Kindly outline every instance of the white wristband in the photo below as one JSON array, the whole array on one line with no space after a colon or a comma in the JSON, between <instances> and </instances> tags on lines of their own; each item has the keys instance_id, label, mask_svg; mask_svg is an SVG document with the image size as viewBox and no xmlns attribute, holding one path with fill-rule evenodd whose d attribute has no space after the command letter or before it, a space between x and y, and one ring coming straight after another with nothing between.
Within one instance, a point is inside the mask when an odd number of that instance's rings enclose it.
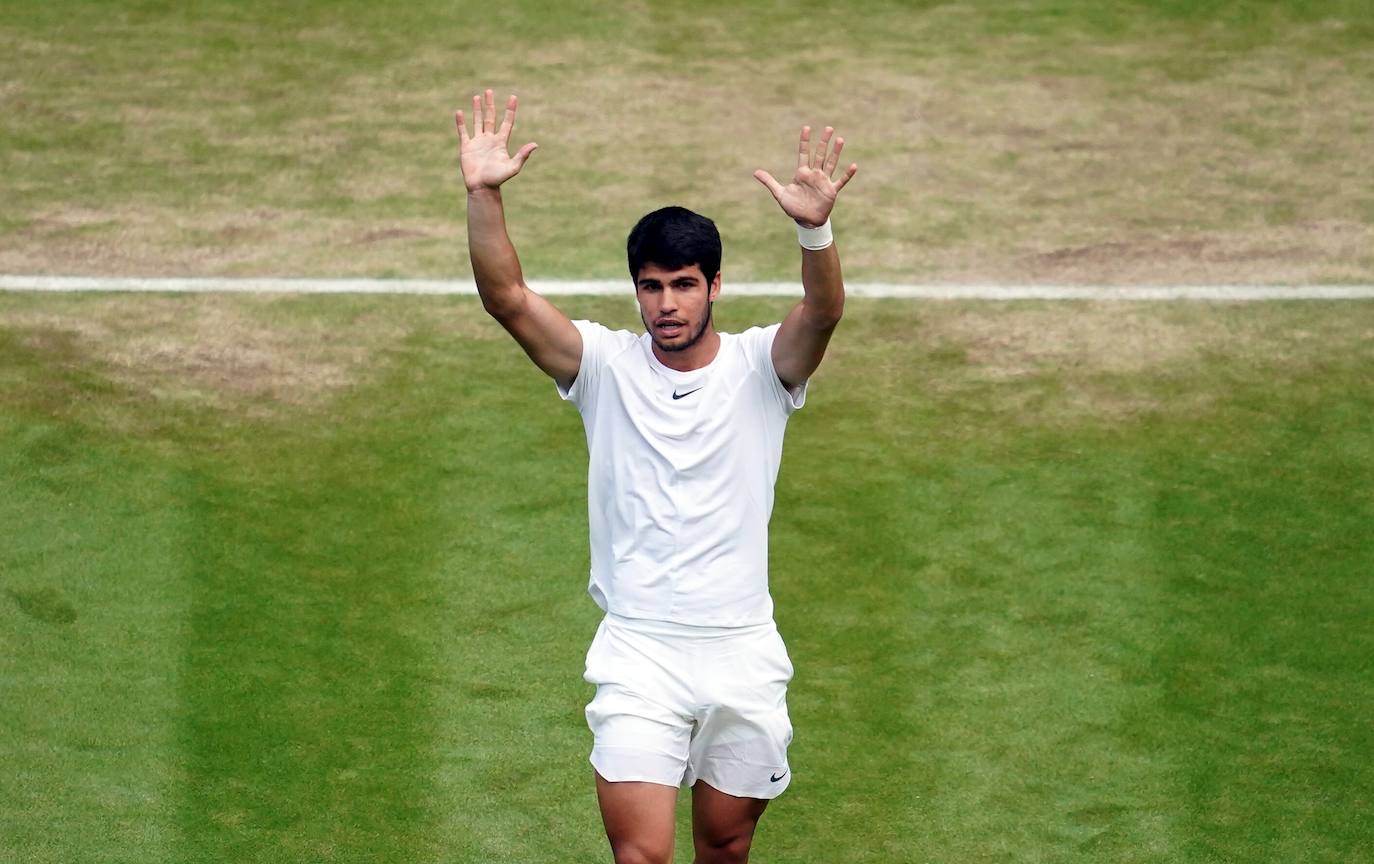
<instances>
[{"instance_id":1,"label":"white wristband","mask_svg":"<svg viewBox=\"0 0 1374 864\"><path fill-rule=\"evenodd\" d=\"M813 251L821 250L833 245L833 235L830 221L828 218L825 223L815 228L807 228L798 223L797 229L799 244L805 249Z\"/></svg>"}]
</instances>

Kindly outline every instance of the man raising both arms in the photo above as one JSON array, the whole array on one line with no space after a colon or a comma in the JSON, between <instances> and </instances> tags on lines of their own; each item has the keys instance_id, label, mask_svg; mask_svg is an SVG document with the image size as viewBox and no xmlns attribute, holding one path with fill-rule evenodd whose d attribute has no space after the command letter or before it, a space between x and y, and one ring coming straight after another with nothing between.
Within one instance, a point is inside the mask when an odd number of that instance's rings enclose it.
<instances>
[{"instance_id":1,"label":"man raising both arms","mask_svg":"<svg viewBox=\"0 0 1374 864\"><path fill-rule=\"evenodd\" d=\"M483 305L582 415L590 452L588 493L591 558L590 593L606 614L588 652L585 677L597 690L585 713L595 739L591 755L601 812L616 864L666 864L672 858L677 787L690 785L697 862L746 862L755 828L765 808L791 781L786 752L792 733L784 696L793 670L774 623L767 583L767 531L787 418L804 403L806 388L841 317L844 295L838 254L830 238L829 216L838 193L858 169L854 163L832 180L844 142L826 127L812 151L809 126L802 129L795 175L785 186L763 170L754 173L799 227L804 297L779 324L732 334L715 331L710 311L721 290L719 234L711 220L676 206L643 216L627 238L629 267L646 333L638 335L572 320L525 285L516 253L506 231L500 186L521 170L536 144L508 153L517 102L510 95L500 125L491 89L473 98L473 133L468 133L463 112L457 114L471 261Z\"/></svg>"}]
</instances>

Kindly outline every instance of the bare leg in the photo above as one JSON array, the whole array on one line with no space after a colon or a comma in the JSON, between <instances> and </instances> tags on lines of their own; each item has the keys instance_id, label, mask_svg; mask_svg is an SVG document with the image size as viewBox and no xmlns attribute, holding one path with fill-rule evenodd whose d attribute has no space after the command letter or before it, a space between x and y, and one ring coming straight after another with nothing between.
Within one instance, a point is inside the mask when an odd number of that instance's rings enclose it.
<instances>
[{"instance_id":1,"label":"bare leg","mask_svg":"<svg viewBox=\"0 0 1374 864\"><path fill-rule=\"evenodd\" d=\"M673 855L677 788L649 782L610 782L596 774L596 787L603 821L616 864L670 864Z\"/></svg>"},{"instance_id":2,"label":"bare leg","mask_svg":"<svg viewBox=\"0 0 1374 864\"><path fill-rule=\"evenodd\" d=\"M766 799L742 798L729 795L710 786L702 780L693 785L693 831L696 854L696 864L743 864L747 862L755 828L768 803Z\"/></svg>"}]
</instances>

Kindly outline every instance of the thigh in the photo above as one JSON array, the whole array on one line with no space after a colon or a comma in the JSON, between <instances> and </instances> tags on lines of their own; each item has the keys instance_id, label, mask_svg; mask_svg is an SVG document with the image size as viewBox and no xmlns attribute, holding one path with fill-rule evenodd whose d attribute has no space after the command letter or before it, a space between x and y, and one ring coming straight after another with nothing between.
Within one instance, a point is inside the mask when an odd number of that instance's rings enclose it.
<instances>
[{"instance_id":1,"label":"thigh","mask_svg":"<svg viewBox=\"0 0 1374 864\"><path fill-rule=\"evenodd\" d=\"M694 843L699 860L709 860L717 850L729 850L736 857L747 855L755 829L768 803L766 799L733 796L716 789L704 781L699 781L692 786L693 833Z\"/></svg>"},{"instance_id":2,"label":"thigh","mask_svg":"<svg viewBox=\"0 0 1374 864\"><path fill-rule=\"evenodd\" d=\"M596 789L605 830L616 860L670 862L673 851L677 788L649 782L612 782L596 774Z\"/></svg>"}]
</instances>

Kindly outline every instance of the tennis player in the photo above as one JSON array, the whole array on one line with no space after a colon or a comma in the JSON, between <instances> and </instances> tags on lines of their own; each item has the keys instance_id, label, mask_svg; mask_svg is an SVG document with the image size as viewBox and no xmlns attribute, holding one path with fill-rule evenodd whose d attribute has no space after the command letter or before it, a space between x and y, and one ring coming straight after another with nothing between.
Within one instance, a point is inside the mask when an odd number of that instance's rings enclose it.
<instances>
[{"instance_id":1,"label":"tennis player","mask_svg":"<svg viewBox=\"0 0 1374 864\"><path fill-rule=\"evenodd\" d=\"M802 129L792 182L783 185L762 169L754 174L798 227L804 297L780 323L733 334L714 329L711 308L721 291L719 234L711 220L676 206L645 215L628 235L628 264L646 333L636 334L570 318L527 286L506 229L500 186L518 174L538 145L529 143L509 153L518 100L510 95L500 122L491 89L473 97L473 132L456 112L471 261L483 305L582 415L589 446L588 499L591 554L590 594L606 614L588 652L585 677L597 690L585 713L594 738L591 757L600 809L616 863L639 864L672 860L677 789L690 786L697 862L744 862L766 803L786 789L792 777L786 753L793 734L784 698L793 669L775 625L767 580L767 531L787 419L804 403L808 380L819 364L843 310L844 290L829 219L837 194L858 170L852 163L833 180L844 141L826 127L813 151L809 126Z\"/></svg>"}]
</instances>

